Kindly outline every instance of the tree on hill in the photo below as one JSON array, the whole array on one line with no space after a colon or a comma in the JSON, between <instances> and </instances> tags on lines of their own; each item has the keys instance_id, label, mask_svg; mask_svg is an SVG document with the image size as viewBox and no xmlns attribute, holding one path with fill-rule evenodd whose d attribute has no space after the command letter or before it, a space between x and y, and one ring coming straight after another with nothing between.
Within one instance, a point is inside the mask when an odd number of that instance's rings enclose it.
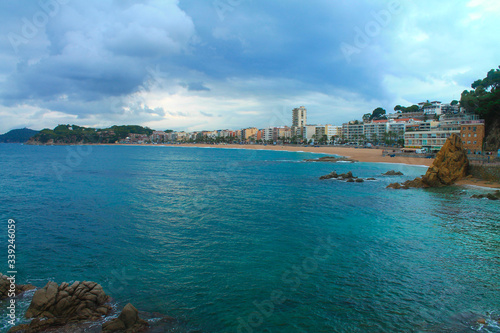
<instances>
[{"instance_id":1,"label":"tree on hill","mask_svg":"<svg viewBox=\"0 0 500 333\"><path fill-rule=\"evenodd\" d=\"M22 128L24 129L18 129L12 130L7 133L0 135L0 143L23 143L28 141L31 137L35 136L38 132L38 131L33 130L26 128Z\"/></svg>"},{"instance_id":2,"label":"tree on hill","mask_svg":"<svg viewBox=\"0 0 500 333\"><path fill-rule=\"evenodd\" d=\"M105 129L98 129L76 126L78 125L58 125L53 130L49 129L44 129L30 140L37 142L46 143L52 140L55 143L75 144L78 143L113 143L125 139L130 134L140 134L151 135L153 131L149 128L136 125L113 126Z\"/></svg>"},{"instance_id":3,"label":"tree on hill","mask_svg":"<svg viewBox=\"0 0 500 333\"><path fill-rule=\"evenodd\" d=\"M468 112L475 113L485 120L486 133L487 137L486 141L487 141L492 149L497 149L500 145L500 139L498 134L500 133L500 65L498 69L493 69L488 72L486 77L475 81L471 86L472 90L466 90L461 94L460 106L464 108Z\"/></svg>"},{"instance_id":4,"label":"tree on hill","mask_svg":"<svg viewBox=\"0 0 500 333\"><path fill-rule=\"evenodd\" d=\"M384 119L386 119L385 114L386 114L386 110L380 107L379 107L374 110L373 111L371 116L371 120Z\"/></svg>"},{"instance_id":5,"label":"tree on hill","mask_svg":"<svg viewBox=\"0 0 500 333\"><path fill-rule=\"evenodd\" d=\"M394 111L403 112L401 113L418 112L419 110L419 109L418 105L413 105L409 107L405 107L400 105L396 105L394 108Z\"/></svg>"}]
</instances>

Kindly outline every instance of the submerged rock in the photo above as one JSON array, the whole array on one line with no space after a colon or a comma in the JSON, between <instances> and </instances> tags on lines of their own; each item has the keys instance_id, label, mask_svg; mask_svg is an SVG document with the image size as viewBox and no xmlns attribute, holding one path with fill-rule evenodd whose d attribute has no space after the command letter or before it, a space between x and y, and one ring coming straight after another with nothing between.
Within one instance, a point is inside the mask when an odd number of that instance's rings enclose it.
<instances>
[{"instance_id":1,"label":"submerged rock","mask_svg":"<svg viewBox=\"0 0 500 333\"><path fill-rule=\"evenodd\" d=\"M403 184L402 189L406 186L418 188L435 187L439 187L451 185L457 181L467 176L467 172L469 164L465 150L463 148L460 136L456 134L452 134L447 140L437 155L431 167L429 167L425 175L412 181L408 181ZM391 184L386 188L396 188L395 184Z\"/></svg>"},{"instance_id":2,"label":"submerged rock","mask_svg":"<svg viewBox=\"0 0 500 333\"><path fill-rule=\"evenodd\" d=\"M489 193L485 195L481 194L482 195L472 195L471 198L478 199L488 198L486 199L497 201L495 200L500 200L500 190L498 190L493 193Z\"/></svg>"}]
</instances>

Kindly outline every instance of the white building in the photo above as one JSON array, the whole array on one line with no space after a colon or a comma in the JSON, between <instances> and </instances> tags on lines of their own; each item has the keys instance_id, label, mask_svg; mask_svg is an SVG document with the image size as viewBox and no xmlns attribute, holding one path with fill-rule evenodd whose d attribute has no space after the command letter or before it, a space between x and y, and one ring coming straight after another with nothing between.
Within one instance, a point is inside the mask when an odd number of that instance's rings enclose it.
<instances>
[{"instance_id":1,"label":"white building","mask_svg":"<svg viewBox=\"0 0 500 333\"><path fill-rule=\"evenodd\" d=\"M319 126L315 125L306 125L302 127L303 138L309 141L310 140L314 139L316 136L316 128Z\"/></svg>"},{"instance_id":2,"label":"white building","mask_svg":"<svg viewBox=\"0 0 500 333\"><path fill-rule=\"evenodd\" d=\"M418 103L419 106L423 111L425 115L438 115L438 116L442 114L442 103L439 101L435 101L428 103L429 102L424 102Z\"/></svg>"},{"instance_id":3,"label":"white building","mask_svg":"<svg viewBox=\"0 0 500 333\"><path fill-rule=\"evenodd\" d=\"M267 141L273 141L274 128L273 127L269 127L261 130L262 132L262 140Z\"/></svg>"}]
</instances>

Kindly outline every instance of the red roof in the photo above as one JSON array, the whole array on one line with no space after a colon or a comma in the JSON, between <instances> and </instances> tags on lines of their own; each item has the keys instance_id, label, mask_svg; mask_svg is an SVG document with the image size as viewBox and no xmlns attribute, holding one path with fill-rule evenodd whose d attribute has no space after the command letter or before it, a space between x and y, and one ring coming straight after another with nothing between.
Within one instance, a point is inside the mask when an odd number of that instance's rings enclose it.
<instances>
[{"instance_id":1,"label":"red roof","mask_svg":"<svg viewBox=\"0 0 500 333\"><path fill-rule=\"evenodd\" d=\"M395 119L396 122L406 122L411 120L416 121L414 118L402 118L400 119Z\"/></svg>"},{"instance_id":2,"label":"red roof","mask_svg":"<svg viewBox=\"0 0 500 333\"><path fill-rule=\"evenodd\" d=\"M375 123L385 123L389 121L387 120L375 120L371 122Z\"/></svg>"}]
</instances>

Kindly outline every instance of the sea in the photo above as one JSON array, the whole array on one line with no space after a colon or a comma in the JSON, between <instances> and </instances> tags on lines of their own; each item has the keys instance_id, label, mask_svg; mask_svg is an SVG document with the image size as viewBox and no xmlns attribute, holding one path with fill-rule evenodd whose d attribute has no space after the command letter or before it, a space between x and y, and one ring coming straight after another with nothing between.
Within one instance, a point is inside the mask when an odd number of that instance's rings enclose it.
<instances>
[{"instance_id":1,"label":"sea","mask_svg":"<svg viewBox=\"0 0 500 333\"><path fill-rule=\"evenodd\" d=\"M169 332L500 332L500 201L470 198L474 194L486 194L492 190L470 186L452 186L447 188L398 190L385 189L388 184L408 180L425 173L426 167L383 163L324 163L303 161L324 155L299 152L165 146L35 146L16 144L0 144L0 272L7 273L8 220L15 221L15 257L16 282L42 287L48 282L94 281L100 283L118 311L129 302L142 311L152 313L171 316L177 323ZM357 184L318 178L333 171L344 173L350 171L357 177L376 179ZM28 322L22 317L32 297L31 292L17 299L16 323ZM8 331L8 300L0 301L1 331ZM382 176L389 170L401 171L404 176ZM482 317L487 325L476 322Z\"/></svg>"}]
</instances>

